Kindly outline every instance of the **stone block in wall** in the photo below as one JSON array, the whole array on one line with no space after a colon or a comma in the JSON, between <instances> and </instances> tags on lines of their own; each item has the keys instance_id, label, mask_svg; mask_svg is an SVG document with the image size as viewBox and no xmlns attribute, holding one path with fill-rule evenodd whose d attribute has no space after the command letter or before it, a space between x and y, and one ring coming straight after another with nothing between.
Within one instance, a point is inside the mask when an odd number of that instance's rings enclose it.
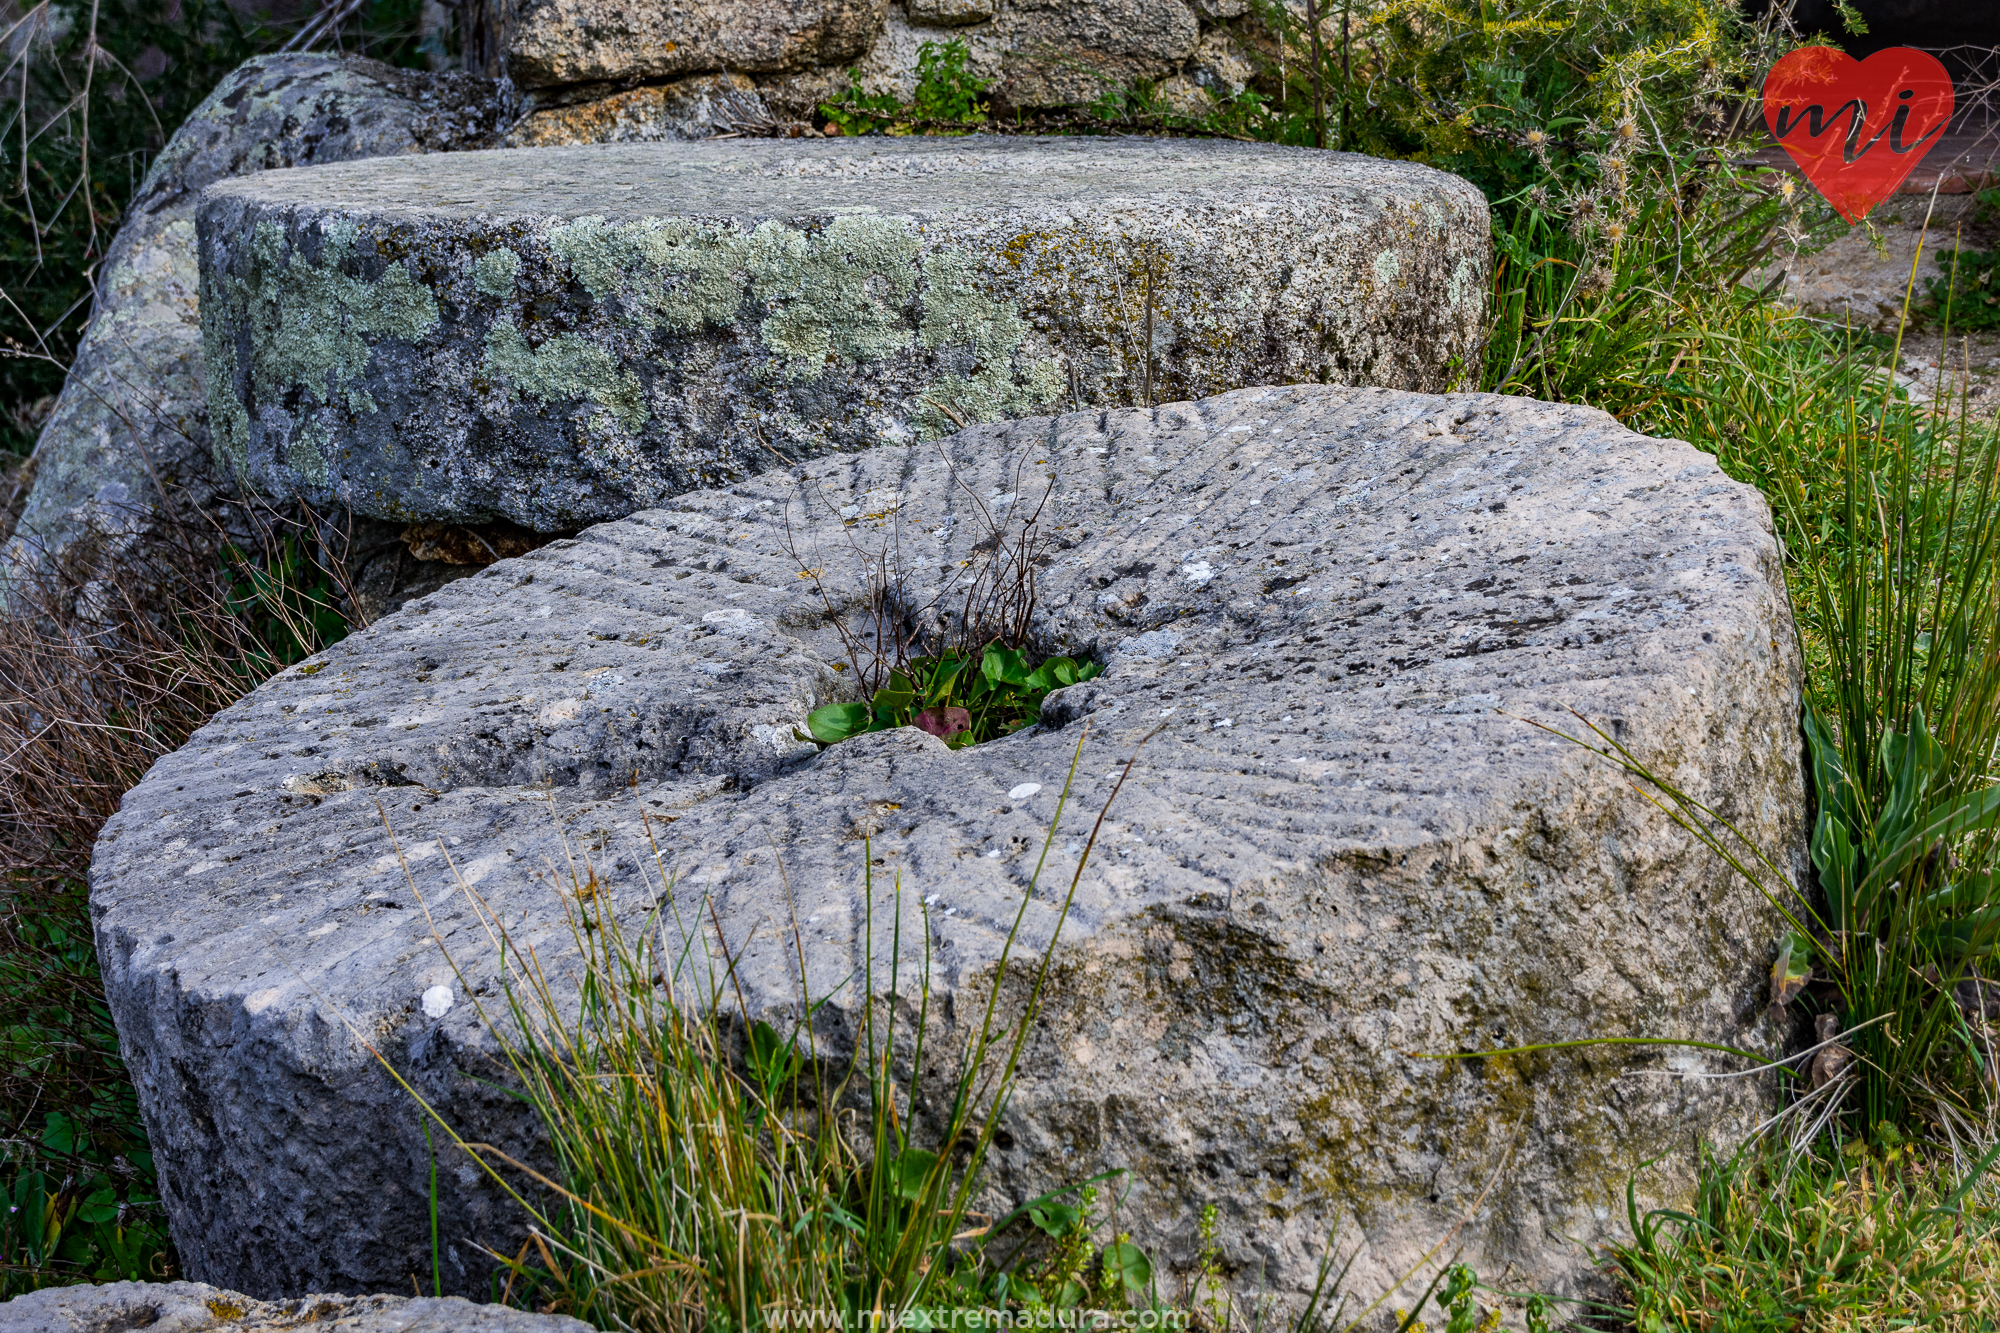
<instances>
[{"instance_id":1,"label":"stone block in wall","mask_svg":"<svg viewBox=\"0 0 2000 1333\"><path fill-rule=\"evenodd\" d=\"M702 139L763 123L770 115L752 80L741 74L701 75L663 85L645 86L582 102L536 108L511 128L503 145L511 148Z\"/></svg>"},{"instance_id":2,"label":"stone block in wall","mask_svg":"<svg viewBox=\"0 0 2000 1333\"><path fill-rule=\"evenodd\" d=\"M865 54L882 25L887 0L626 0L492 0L491 19L497 31L496 62L519 86L530 89L603 80L654 80L707 72L767 73L841 64Z\"/></svg>"}]
</instances>

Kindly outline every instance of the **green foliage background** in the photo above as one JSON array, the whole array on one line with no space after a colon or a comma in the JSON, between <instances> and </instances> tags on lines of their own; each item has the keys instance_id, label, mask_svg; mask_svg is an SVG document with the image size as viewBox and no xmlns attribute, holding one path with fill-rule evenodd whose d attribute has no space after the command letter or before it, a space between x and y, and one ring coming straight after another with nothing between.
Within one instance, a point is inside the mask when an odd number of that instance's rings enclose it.
<instances>
[{"instance_id":1,"label":"green foliage background","mask_svg":"<svg viewBox=\"0 0 2000 1333\"><path fill-rule=\"evenodd\" d=\"M259 18L257 9L216 0L95 0L96 26L89 26L90 7L36 5L14 24L7 69L0 76L0 335L0 453L25 454L33 449L36 425L61 384L88 318L93 278L130 200L165 141L224 75L250 56L281 47L297 27ZM417 41L421 0L371 0L340 37L345 49L407 68L426 65Z\"/></svg>"}]
</instances>

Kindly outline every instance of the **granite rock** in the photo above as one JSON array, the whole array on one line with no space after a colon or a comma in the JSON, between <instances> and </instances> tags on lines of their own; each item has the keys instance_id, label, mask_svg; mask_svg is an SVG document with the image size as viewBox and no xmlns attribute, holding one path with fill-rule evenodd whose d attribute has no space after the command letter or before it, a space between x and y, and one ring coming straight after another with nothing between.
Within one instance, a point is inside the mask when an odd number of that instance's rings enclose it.
<instances>
[{"instance_id":1,"label":"granite rock","mask_svg":"<svg viewBox=\"0 0 2000 1333\"><path fill-rule=\"evenodd\" d=\"M1295 1303L1335 1225L1364 1301L1457 1224L1463 1260L1517 1288L1573 1290L1623 1218L1629 1173L1642 1207L1689 1198L1695 1142L1732 1143L1769 1108L1762 1081L1678 1078L1735 1064L1693 1048L1606 1047L1447 1063L1415 1056L1613 1035L1688 1038L1774 1050L1758 988L1780 917L1596 757L1530 724L1575 729L1574 707L1795 867L1803 840L1796 642L1767 507L1688 444L1639 437L1598 411L1505 397L1303 386L974 427L939 443L845 454L680 497L461 579L264 684L155 765L103 831L90 876L105 988L144 1113L177 1246L189 1273L251 1293L403 1288L430 1264L421 1122L369 1048L403 1072L468 1137L533 1155L535 1127L489 1080L498 974L484 912L559 969L568 944L557 867L585 857L610 908L635 920L671 889L682 919L715 922L751 1009L782 1023L811 995L825 1051L855 1031L857 968L931 960L933 1060L963 1038L1042 850L1073 755L1079 777L1021 928L1028 955L1048 942L1086 837L1124 760L1140 757L1080 879L982 1204L993 1209L1112 1167L1131 1171L1120 1217L1172 1272L1194 1263L1194 1220L1213 1202L1230 1280ZM870 661L848 661L837 630L886 589L910 632L936 634L1000 539L1015 551L1032 524L1035 650L1094 655L1105 674L1052 696L1039 726L957 753L909 728L818 749L794 737L810 708L853 695ZM439 1210L450 1287L480 1290L480 1243L512 1253L521 1222L466 1162L446 1152Z\"/></svg>"},{"instance_id":2,"label":"granite rock","mask_svg":"<svg viewBox=\"0 0 2000 1333\"><path fill-rule=\"evenodd\" d=\"M987 83L985 98L998 114L1086 104L1140 81L1191 80L1205 88L1212 81L1203 72L1215 62L1209 52L1234 49L1225 29L1212 28L1204 35L1196 12L1183 0L933 0L890 10L881 32L852 67L867 93L895 92L907 99L913 92L921 43L964 42L969 73ZM847 67L809 69L767 80L767 96L799 112L814 102L843 95L849 85Z\"/></svg>"},{"instance_id":3,"label":"granite rock","mask_svg":"<svg viewBox=\"0 0 2000 1333\"><path fill-rule=\"evenodd\" d=\"M507 74L521 87L536 88L601 80L660 79L707 72L770 72L839 64L862 55L882 26L886 0L640 0L495 0L499 53Z\"/></svg>"},{"instance_id":4,"label":"granite rock","mask_svg":"<svg viewBox=\"0 0 2000 1333\"><path fill-rule=\"evenodd\" d=\"M472 1303L458 1297L349 1296L312 1294L293 1300L266 1302L196 1282L146 1283L121 1281L108 1284L46 1288L0 1303L0 1333L123 1333L141 1328L154 1333L274 1333L306 1326L324 1333L588 1333L589 1326L572 1318Z\"/></svg>"},{"instance_id":5,"label":"granite rock","mask_svg":"<svg viewBox=\"0 0 2000 1333\"><path fill-rule=\"evenodd\" d=\"M655 0L613 4L603 0L491 0L475 24L493 32L482 67L540 95L591 85L667 80L699 73L755 74L794 113L844 89L849 67L880 75L885 62L894 65L887 82L907 86L914 70L916 43L884 38L915 33L922 40L963 40L971 51L973 72L993 80L992 97L1002 110L1082 104L1141 79L1158 80L1181 71L1201 39L1203 18L1236 17L1199 9L1187 0L912 0L892 6L881 0L816 0L798 4L767 0L703 0L671 5Z\"/></svg>"},{"instance_id":6,"label":"granite rock","mask_svg":"<svg viewBox=\"0 0 2000 1333\"><path fill-rule=\"evenodd\" d=\"M1159 402L1259 383L1334 381L1417 389L1451 388L1480 360L1490 248L1485 200L1469 182L1419 165L1232 142L977 138L827 142L739 141L456 154L415 164L390 160L259 176L212 187L201 209L202 309L217 462L265 491L398 520L503 518L544 531L567 530L828 451L937 438L965 424L1062 408Z\"/></svg>"},{"instance_id":7,"label":"granite rock","mask_svg":"<svg viewBox=\"0 0 2000 1333\"><path fill-rule=\"evenodd\" d=\"M506 135L505 147L542 147L602 143L651 142L704 139L766 121L770 115L751 80L741 74L698 76L663 85L641 87L582 102L538 108L519 120Z\"/></svg>"},{"instance_id":8,"label":"granite rock","mask_svg":"<svg viewBox=\"0 0 2000 1333\"><path fill-rule=\"evenodd\" d=\"M1087 5L1061 0L1010 0L993 19L990 38L1001 50L1001 73L990 93L998 108L1037 108L1090 103L1141 80L1163 79L1194 53L1201 34L1198 16L1186 0L1095 0Z\"/></svg>"},{"instance_id":9,"label":"granite rock","mask_svg":"<svg viewBox=\"0 0 2000 1333\"><path fill-rule=\"evenodd\" d=\"M37 444L35 485L11 540L0 551L0 582L24 577L87 541L87 558L145 562L136 545L163 520L189 522L205 532L227 483L212 469L197 298L195 204L203 188L219 180L261 171L366 157L438 151L494 142L502 108L494 84L462 75L419 76L367 60L296 54L258 57L230 74L174 134L149 171L100 267L94 310L69 377ZM173 511L161 513L162 487Z\"/></svg>"}]
</instances>

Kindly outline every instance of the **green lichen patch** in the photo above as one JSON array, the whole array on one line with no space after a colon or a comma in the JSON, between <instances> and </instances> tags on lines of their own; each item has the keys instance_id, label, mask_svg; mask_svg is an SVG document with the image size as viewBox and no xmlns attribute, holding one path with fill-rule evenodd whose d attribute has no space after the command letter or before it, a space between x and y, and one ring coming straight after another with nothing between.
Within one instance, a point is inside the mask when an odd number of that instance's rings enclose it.
<instances>
[{"instance_id":1,"label":"green lichen patch","mask_svg":"<svg viewBox=\"0 0 2000 1333\"><path fill-rule=\"evenodd\" d=\"M865 216L843 216L818 229L766 220L749 233L673 217L614 224L595 216L552 229L548 245L597 301L616 306L627 323L685 333L757 322L761 342L781 360L784 377L795 382L822 374L830 358L858 362L878 360L911 347L914 338L905 307L918 279L918 237L908 223Z\"/></svg>"},{"instance_id":2,"label":"green lichen patch","mask_svg":"<svg viewBox=\"0 0 2000 1333\"><path fill-rule=\"evenodd\" d=\"M308 259L275 222L258 222L237 269L218 274L205 296L205 342L211 371L226 383L242 373L251 402L281 402L296 394L311 405L340 404L357 414L377 412L380 406L362 384L378 340L416 342L438 325L441 314L434 293L411 278L404 263L392 262L374 279L356 273L356 227L336 219L323 225L319 258ZM216 449L227 464L240 469L246 460L250 420L240 401L231 395L217 421ZM287 450L287 461L304 476L325 476L325 462L305 462L302 450L326 444L327 435L299 433ZM237 359L244 348L250 353L247 367Z\"/></svg>"},{"instance_id":3,"label":"green lichen patch","mask_svg":"<svg viewBox=\"0 0 2000 1333\"><path fill-rule=\"evenodd\" d=\"M970 423L990 421L1047 410L1058 401L1066 384L1060 365L1052 358L1038 358L1027 367L1025 378L1017 378L1014 368L1017 354L1029 332L1029 324L1017 307L994 297L980 285L977 267L962 254L943 252L933 256L925 267L920 341L927 350L969 349L974 364L970 374L945 374L919 393L911 415L921 439L938 438Z\"/></svg>"},{"instance_id":4,"label":"green lichen patch","mask_svg":"<svg viewBox=\"0 0 2000 1333\"><path fill-rule=\"evenodd\" d=\"M498 298L506 298L514 295L516 278L520 265L520 256L508 247L498 247L484 254L474 263L474 287L481 294Z\"/></svg>"},{"instance_id":5,"label":"green lichen patch","mask_svg":"<svg viewBox=\"0 0 2000 1333\"><path fill-rule=\"evenodd\" d=\"M621 368L611 353L575 334L558 334L532 349L518 327L504 322L495 324L488 332L484 368L487 374L518 392L552 405L586 399L600 404L626 431L637 431L650 416L639 376Z\"/></svg>"}]
</instances>

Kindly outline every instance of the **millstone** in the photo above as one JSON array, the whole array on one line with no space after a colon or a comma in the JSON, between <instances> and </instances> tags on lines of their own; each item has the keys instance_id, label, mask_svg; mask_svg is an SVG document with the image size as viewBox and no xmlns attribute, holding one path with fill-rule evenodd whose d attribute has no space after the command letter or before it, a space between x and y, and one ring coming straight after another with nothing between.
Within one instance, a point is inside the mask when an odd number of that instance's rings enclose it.
<instances>
[{"instance_id":1,"label":"millstone","mask_svg":"<svg viewBox=\"0 0 2000 1333\"><path fill-rule=\"evenodd\" d=\"M1259 383L1336 382L1426 390L1451 388L1480 357L1490 252L1484 196L1465 181L1419 165L1232 142L974 138L811 142L743 141L520 150L270 172L213 187L200 212L204 344L217 460L271 492L393 519L508 520L561 532L830 450L935 439L975 422L1087 407L1155 404Z\"/></svg>"},{"instance_id":2,"label":"millstone","mask_svg":"<svg viewBox=\"0 0 2000 1333\"><path fill-rule=\"evenodd\" d=\"M1137 752L1135 775L1110 811L1061 935L1054 984L1001 1130L990 1188L997 1207L1114 1167L1130 1169L1119 1219L1166 1264L1190 1264L1201 1205L1216 1204L1229 1269L1246 1291L1304 1292L1330 1230L1361 1251L1348 1285L1366 1297L1453 1229L1467 1261L1514 1288L1571 1284L1622 1220L1628 1172L1646 1201L1684 1197L1695 1140L1732 1141L1765 1107L1758 1080L1680 1080L1713 1056L1626 1046L1448 1063L1413 1056L1596 1037L1657 1036L1770 1048L1757 986L1778 915L1594 757L1529 723L1578 729L1573 707L1785 859L1802 847L1797 660L1775 539L1764 502L1687 444L1638 437L1598 411L1511 398L1309 386L1238 391L1199 402L982 425L934 446L878 448L687 495L457 581L262 685L153 767L103 832L91 877L103 973L188 1272L251 1293L403 1287L429 1267L428 1159L418 1116L361 1038L435 1099L467 1139L536 1152L522 1109L496 1091L475 1004L499 1002L496 955L471 891L556 970L569 947L554 868L587 857L607 903L636 922L671 879L679 920L713 922L752 1011L784 1022L810 994L830 1048L853 1029L858 967L886 978L899 922L905 995L929 945L936 1056L975 1014L1081 743L1078 777L1017 947L1041 949L1116 772ZM922 632L1033 519L1036 651L1095 655L1105 674L1051 696L1038 726L958 752L911 728L816 748L793 737L812 708L856 693L838 627L860 628L884 576L908 628ZM445 1156L440 1210L448 1283L480 1288L479 1243L513 1253L520 1226L462 1159Z\"/></svg>"},{"instance_id":3,"label":"millstone","mask_svg":"<svg viewBox=\"0 0 2000 1333\"><path fill-rule=\"evenodd\" d=\"M590 1333L590 1325L563 1315L530 1312L494 1304L473 1304L459 1297L436 1298L376 1295L356 1297L315 1293L283 1302L266 1302L196 1282L149 1283L122 1281L103 1284L45 1288L0 1303L0 1333L108 1333L149 1328L157 1333L206 1333L209 1329L234 1333L288 1333L302 1326L357 1333Z\"/></svg>"}]
</instances>

